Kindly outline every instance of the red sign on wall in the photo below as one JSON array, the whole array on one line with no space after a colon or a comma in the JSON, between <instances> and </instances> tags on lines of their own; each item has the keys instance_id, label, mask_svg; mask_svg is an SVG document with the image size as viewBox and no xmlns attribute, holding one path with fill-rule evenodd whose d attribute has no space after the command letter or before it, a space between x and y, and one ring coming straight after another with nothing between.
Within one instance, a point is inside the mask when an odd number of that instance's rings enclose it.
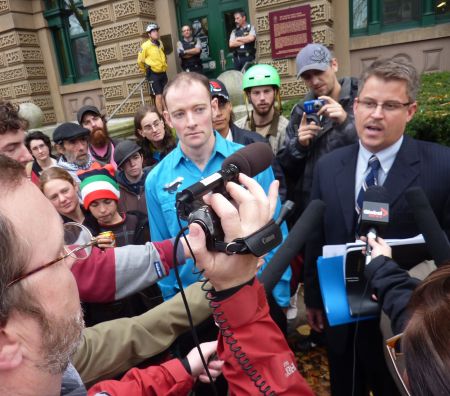
<instances>
[{"instance_id":1,"label":"red sign on wall","mask_svg":"<svg viewBox=\"0 0 450 396\"><path fill-rule=\"evenodd\" d=\"M278 11L269 12L269 21L271 42L272 58L275 59L295 57L301 48L312 42L311 27L311 14L309 5L305 5Z\"/></svg>"}]
</instances>

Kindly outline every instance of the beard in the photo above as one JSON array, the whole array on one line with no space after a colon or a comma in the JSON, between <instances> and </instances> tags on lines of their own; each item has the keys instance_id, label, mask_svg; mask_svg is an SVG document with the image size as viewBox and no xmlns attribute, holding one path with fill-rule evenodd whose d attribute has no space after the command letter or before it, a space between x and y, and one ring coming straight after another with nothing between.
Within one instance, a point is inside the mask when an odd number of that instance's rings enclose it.
<instances>
[{"instance_id":1,"label":"beard","mask_svg":"<svg viewBox=\"0 0 450 396\"><path fill-rule=\"evenodd\" d=\"M108 143L109 139L109 135L106 127L106 125L104 129L94 129L90 134L90 144L95 147L103 147Z\"/></svg>"},{"instance_id":2,"label":"beard","mask_svg":"<svg viewBox=\"0 0 450 396\"><path fill-rule=\"evenodd\" d=\"M66 370L71 359L81 339L82 330L84 329L84 322L81 307L79 312L70 318L59 319L50 314L45 315L40 323L43 335L43 343L41 347L41 352L42 360L36 363L36 367L40 370L52 375L62 374Z\"/></svg>"},{"instance_id":3,"label":"beard","mask_svg":"<svg viewBox=\"0 0 450 396\"><path fill-rule=\"evenodd\" d=\"M274 106L275 100L275 99L271 102L273 103L269 103L265 104L264 109L261 109L254 105L253 104L253 109L255 113L256 113L260 116L264 116L268 115Z\"/></svg>"}]
</instances>

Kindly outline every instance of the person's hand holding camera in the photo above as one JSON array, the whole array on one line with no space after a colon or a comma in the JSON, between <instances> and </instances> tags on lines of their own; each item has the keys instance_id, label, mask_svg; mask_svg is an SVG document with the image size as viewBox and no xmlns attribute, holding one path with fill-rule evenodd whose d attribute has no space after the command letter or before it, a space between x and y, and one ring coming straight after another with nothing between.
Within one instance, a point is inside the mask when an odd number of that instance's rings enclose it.
<instances>
[{"instance_id":1,"label":"person's hand holding camera","mask_svg":"<svg viewBox=\"0 0 450 396\"><path fill-rule=\"evenodd\" d=\"M238 180L243 186L231 182L227 183L226 189L236 203L237 207L220 194L212 194L204 197L205 202L211 206L220 219L225 236L225 242L230 242L237 238L245 237L260 229L271 220L276 206L278 187L278 182L274 180L267 197L261 186L253 179L241 173ZM208 251L206 247L205 233L199 224L193 223L189 227L190 231L189 236L190 243L196 259L196 266L204 271L204 276L209 279L211 283L217 291L228 289L248 282L257 274L258 258L250 254L240 255L228 255L223 253Z\"/></svg>"},{"instance_id":2,"label":"person's hand holding camera","mask_svg":"<svg viewBox=\"0 0 450 396\"><path fill-rule=\"evenodd\" d=\"M320 132L322 128L313 121L309 123L307 121L307 116L304 111L298 130L298 139L300 144L305 147L309 146L312 139Z\"/></svg>"},{"instance_id":3,"label":"person's hand holding camera","mask_svg":"<svg viewBox=\"0 0 450 396\"><path fill-rule=\"evenodd\" d=\"M335 122L339 124L343 124L347 118L347 114L343 108L340 103L328 96L321 96L318 98L325 101L326 103L317 113L318 116L323 115L331 119Z\"/></svg>"}]
</instances>

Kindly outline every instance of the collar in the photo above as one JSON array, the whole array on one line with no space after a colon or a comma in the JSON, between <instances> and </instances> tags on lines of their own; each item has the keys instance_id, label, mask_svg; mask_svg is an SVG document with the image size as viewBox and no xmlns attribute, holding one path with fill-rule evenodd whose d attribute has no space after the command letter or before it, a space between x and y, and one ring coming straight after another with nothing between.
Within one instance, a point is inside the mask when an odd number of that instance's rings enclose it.
<instances>
[{"instance_id":1,"label":"collar","mask_svg":"<svg viewBox=\"0 0 450 396\"><path fill-rule=\"evenodd\" d=\"M267 135L267 136L271 136L276 137L278 133L278 124L280 116L279 112L275 109L274 110L274 115L272 120L269 124L265 125L270 125ZM250 130L252 131L256 131L256 127L253 116L253 111L251 112L250 125ZM259 128L263 128L266 126L262 127L257 127Z\"/></svg>"},{"instance_id":2,"label":"collar","mask_svg":"<svg viewBox=\"0 0 450 396\"><path fill-rule=\"evenodd\" d=\"M359 140L359 157L362 163L368 164L369 159L372 155L376 155L376 156L380 162L380 165L384 173L387 174L392 166L394 161L401 146L404 138L402 135L399 140L390 146L376 153L373 153L367 150L361 143ZM367 169L367 165L364 169L365 170Z\"/></svg>"},{"instance_id":3,"label":"collar","mask_svg":"<svg viewBox=\"0 0 450 396\"><path fill-rule=\"evenodd\" d=\"M218 153L225 157L229 156L227 155L227 144L225 139L221 136L219 132L214 131L215 141L214 147L210 157L211 160L214 156ZM176 166L183 161L189 162L192 160L182 151L181 146L179 141L177 145L173 152L174 166Z\"/></svg>"}]
</instances>

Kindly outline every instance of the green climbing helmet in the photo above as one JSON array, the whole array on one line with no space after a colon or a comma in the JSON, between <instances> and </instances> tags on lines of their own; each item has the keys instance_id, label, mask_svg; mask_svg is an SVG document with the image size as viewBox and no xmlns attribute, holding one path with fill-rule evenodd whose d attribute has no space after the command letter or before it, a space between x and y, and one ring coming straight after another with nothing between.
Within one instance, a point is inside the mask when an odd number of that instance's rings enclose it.
<instances>
[{"instance_id":1,"label":"green climbing helmet","mask_svg":"<svg viewBox=\"0 0 450 396\"><path fill-rule=\"evenodd\" d=\"M273 85L280 88L280 79L279 75L277 71L273 66L265 64L258 64L253 66L244 73L243 80L243 90L254 87L261 86Z\"/></svg>"}]
</instances>

